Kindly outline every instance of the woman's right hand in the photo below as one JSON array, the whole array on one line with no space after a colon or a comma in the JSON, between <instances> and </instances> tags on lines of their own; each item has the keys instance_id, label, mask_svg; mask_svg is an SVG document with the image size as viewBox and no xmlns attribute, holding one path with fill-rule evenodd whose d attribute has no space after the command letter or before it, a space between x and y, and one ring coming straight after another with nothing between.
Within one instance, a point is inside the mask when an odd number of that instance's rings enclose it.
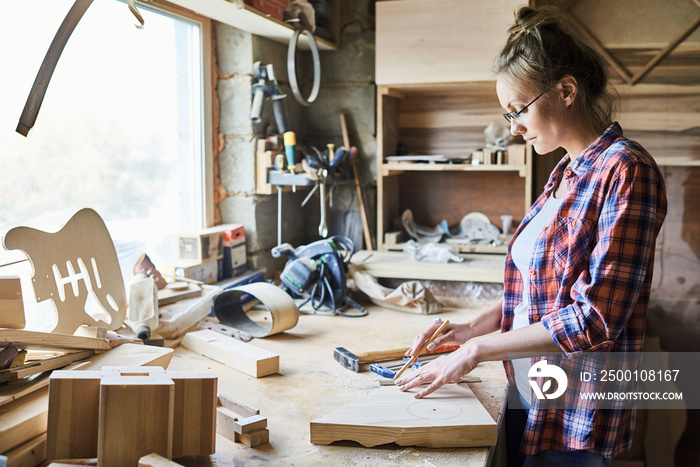
<instances>
[{"instance_id":1,"label":"woman's right hand","mask_svg":"<svg viewBox=\"0 0 700 467\"><path fill-rule=\"evenodd\" d=\"M470 327L466 324L456 324L450 322L439 336L434 339L425 349L429 351L446 344L453 345L461 345L467 342L471 338ZM422 332L415 337L411 347L404 355L409 356L416 355L423 345L443 323L439 320L435 320Z\"/></svg>"}]
</instances>

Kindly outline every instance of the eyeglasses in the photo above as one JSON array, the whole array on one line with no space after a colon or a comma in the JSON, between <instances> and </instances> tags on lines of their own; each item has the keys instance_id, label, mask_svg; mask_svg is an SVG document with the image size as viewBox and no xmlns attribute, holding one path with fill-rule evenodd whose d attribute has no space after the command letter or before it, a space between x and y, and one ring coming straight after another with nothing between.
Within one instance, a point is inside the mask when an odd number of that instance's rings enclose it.
<instances>
[{"instance_id":1,"label":"eyeglasses","mask_svg":"<svg viewBox=\"0 0 700 467\"><path fill-rule=\"evenodd\" d=\"M540 94L522 109L518 111L515 111L503 114L504 118L511 124L514 120L517 121L522 113L550 89L547 89Z\"/></svg>"}]
</instances>

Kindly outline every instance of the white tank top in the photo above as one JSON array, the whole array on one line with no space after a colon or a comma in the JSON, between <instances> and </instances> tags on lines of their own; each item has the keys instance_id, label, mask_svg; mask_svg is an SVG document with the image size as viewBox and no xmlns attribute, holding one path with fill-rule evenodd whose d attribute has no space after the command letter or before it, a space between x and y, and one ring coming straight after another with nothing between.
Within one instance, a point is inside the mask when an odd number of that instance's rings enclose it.
<instances>
[{"instance_id":1,"label":"white tank top","mask_svg":"<svg viewBox=\"0 0 700 467\"><path fill-rule=\"evenodd\" d=\"M529 266L537 237L544 228L552 223L564 199L554 198L551 194L541 209L528 223L517 237L511 248L511 256L515 265L521 274L523 285L523 291L522 302L515 307L514 313L513 330L529 325L529 297L528 290ZM527 375L531 365L531 360L527 358L513 360L514 374L517 388L521 395L528 403L531 399L531 391Z\"/></svg>"}]
</instances>

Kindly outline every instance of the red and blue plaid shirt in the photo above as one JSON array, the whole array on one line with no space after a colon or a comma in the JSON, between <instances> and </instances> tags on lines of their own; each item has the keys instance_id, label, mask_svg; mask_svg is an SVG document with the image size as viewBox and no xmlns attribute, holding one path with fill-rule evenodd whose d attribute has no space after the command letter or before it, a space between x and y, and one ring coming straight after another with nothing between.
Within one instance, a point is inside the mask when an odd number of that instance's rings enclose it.
<instances>
[{"instance_id":1,"label":"red and blue plaid shirt","mask_svg":"<svg viewBox=\"0 0 700 467\"><path fill-rule=\"evenodd\" d=\"M535 242L529 270L530 323L542 322L565 355L546 359L565 369L567 374L577 374L575 354L592 351L641 352L652 277L656 239L665 217L667 208L663 178L654 160L638 143L624 138L620 126L615 122L568 167L568 153L555 167L543 192L535 202L514 234L507 257L504 284L504 302L501 332L512 330L515 306L523 300L523 280L510 255L510 248L528 221L536 215L561 179L566 183L567 193L553 222L539 234ZM599 409L582 406L577 399L581 387L570 381L565 396L566 409L542 408L535 398L529 414L521 449L524 454L534 454L543 450L586 450L610 458L630 448L635 418L633 409ZM506 360L505 365L510 384L515 385L512 365Z\"/></svg>"}]
</instances>

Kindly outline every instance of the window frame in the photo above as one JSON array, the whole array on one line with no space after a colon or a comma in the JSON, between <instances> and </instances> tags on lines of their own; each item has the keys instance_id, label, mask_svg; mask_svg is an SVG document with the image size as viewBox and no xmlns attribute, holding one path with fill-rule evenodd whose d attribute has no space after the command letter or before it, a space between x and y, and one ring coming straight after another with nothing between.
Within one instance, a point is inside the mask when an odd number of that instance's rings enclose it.
<instances>
[{"instance_id":1,"label":"window frame","mask_svg":"<svg viewBox=\"0 0 700 467\"><path fill-rule=\"evenodd\" d=\"M202 114L203 118L202 125L202 137L203 146L201 178L202 194L201 218L198 220L201 228L213 227L215 223L214 188L214 141L215 137L214 114L214 99L213 90L216 86L213 80L217 77L213 69L215 63L213 56L212 20L209 18L163 0L154 0L147 3L137 2L137 5L153 9L197 23L200 27L202 48L201 52L202 60L201 80L202 86L202 101L203 105Z\"/></svg>"}]
</instances>

